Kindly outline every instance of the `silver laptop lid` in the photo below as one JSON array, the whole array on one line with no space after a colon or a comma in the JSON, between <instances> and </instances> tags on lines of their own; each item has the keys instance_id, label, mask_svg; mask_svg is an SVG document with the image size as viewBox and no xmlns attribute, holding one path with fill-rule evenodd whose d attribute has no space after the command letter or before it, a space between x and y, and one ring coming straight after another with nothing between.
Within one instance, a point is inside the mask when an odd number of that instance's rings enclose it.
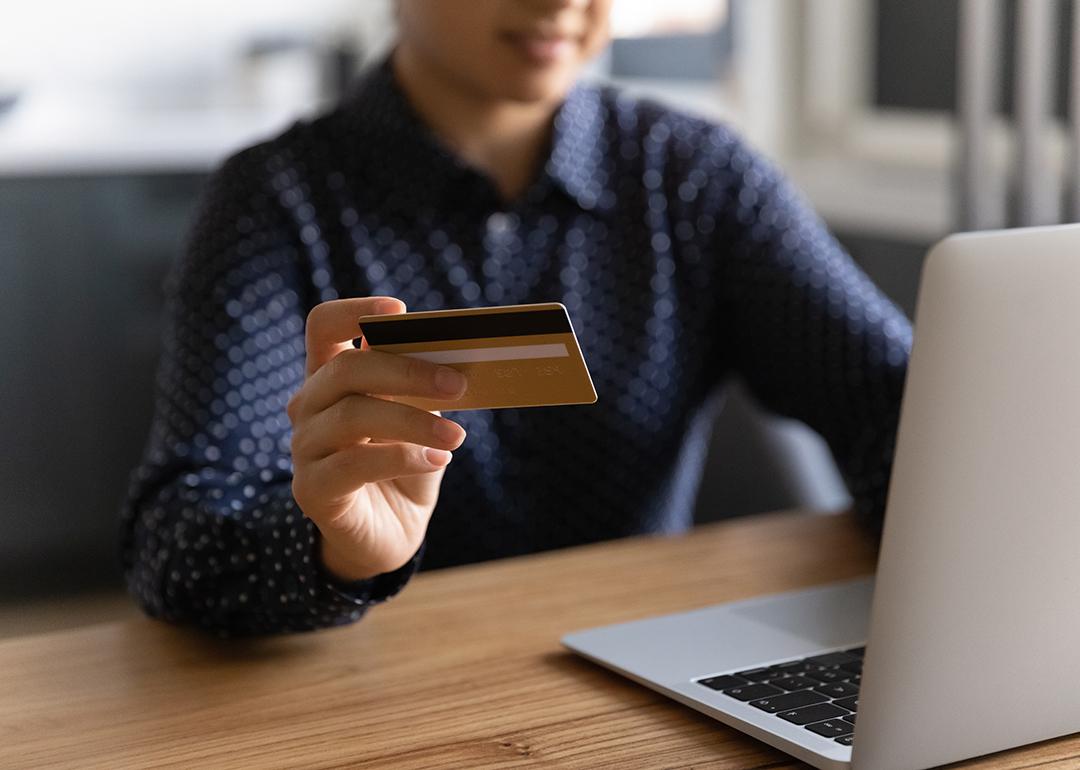
<instances>
[{"instance_id":1,"label":"silver laptop lid","mask_svg":"<svg viewBox=\"0 0 1080 770\"><path fill-rule=\"evenodd\" d=\"M943 240L927 257L917 313L914 350L906 388L875 595L853 755L854 766L884 770L933 766L1080 730L1080 225L960 235Z\"/></svg>"}]
</instances>

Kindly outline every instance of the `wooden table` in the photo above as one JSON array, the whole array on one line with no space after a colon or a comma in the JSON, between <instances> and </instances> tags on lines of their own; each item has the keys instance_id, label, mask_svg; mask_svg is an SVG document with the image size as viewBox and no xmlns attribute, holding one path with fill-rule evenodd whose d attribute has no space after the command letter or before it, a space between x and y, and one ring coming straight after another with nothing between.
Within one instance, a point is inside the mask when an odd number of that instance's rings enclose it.
<instances>
[{"instance_id":1,"label":"wooden table","mask_svg":"<svg viewBox=\"0 0 1080 770\"><path fill-rule=\"evenodd\" d=\"M563 651L557 640L568 630L671 612L860 575L873 569L873 550L848 516L815 516L784 513L714 524L677 538L638 538L418 575L402 594L354 626L316 633L249 641L220 641L144 618L0 642L0 767L295 767L489 768L496 767L795 768L803 765L757 741ZM1080 767L1080 737L1068 737L962 765L968 767L1064 769Z\"/></svg>"}]
</instances>

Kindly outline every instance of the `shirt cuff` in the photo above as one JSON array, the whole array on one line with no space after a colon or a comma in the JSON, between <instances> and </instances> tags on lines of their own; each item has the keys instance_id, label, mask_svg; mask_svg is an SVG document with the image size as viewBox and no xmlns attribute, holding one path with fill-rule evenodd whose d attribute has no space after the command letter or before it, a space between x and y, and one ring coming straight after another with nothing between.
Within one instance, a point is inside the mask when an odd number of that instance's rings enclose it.
<instances>
[{"instance_id":1,"label":"shirt cuff","mask_svg":"<svg viewBox=\"0 0 1080 770\"><path fill-rule=\"evenodd\" d=\"M348 581L342 580L333 575L318 561L318 568L326 588L334 594L348 602L360 605L370 605L383 602L391 598L401 591L418 569L426 546L425 540L409 561L395 570L357 581Z\"/></svg>"}]
</instances>

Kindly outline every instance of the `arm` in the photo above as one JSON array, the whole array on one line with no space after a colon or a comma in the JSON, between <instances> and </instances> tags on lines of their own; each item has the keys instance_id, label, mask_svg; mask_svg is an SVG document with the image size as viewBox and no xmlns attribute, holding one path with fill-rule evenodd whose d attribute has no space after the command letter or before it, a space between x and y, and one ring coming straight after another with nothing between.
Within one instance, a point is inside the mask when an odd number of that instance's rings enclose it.
<instances>
[{"instance_id":1,"label":"arm","mask_svg":"<svg viewBox=\"0 0 1080 770\"><path fill-rule=\"evenodd\" d=\"M893 453L902 390L911 344L911 326L901 311L868 279L774 166L734 141L727 162L727 204L717 222L716 248L726 255L721 266L721 326L732 361L761 402L773 411L802 420L827 440L853 495L857 515L873 529L880 530Z\"/></svg>"},{"instance_id":2,"label":"arm","mask_svg":"<svg viewBox=\"0 0 1080 770\"><path fill-rule=\"evenodd\" d=\"M305 254L276 199L250 180L261 165L243 155L230 161L212 180L185 255L170 277L164 349L157 377L155 418L142 464L134 473L123 516L122 561L130 591L149 615L230 635L306 630L354 622L368 607L397 593L415 570L421 551L400 568L367 580L347 582L336 579L321 565L319 529L298 508L291 490L293 471L286 403L305 378L305 319L313 294Z\"/></svg>"}]
</instances>

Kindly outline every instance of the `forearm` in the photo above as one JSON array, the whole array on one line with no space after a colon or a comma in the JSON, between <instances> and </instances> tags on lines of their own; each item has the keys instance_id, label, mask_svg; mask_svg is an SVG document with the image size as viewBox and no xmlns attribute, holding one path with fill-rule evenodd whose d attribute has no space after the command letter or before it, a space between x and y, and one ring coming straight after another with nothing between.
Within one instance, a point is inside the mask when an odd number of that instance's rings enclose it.
<instances>
[{"instance_id":1,"label":"forearm","mask_svg":"<svg viewBox=\"0 0 1080 770\"><path fill-rule=\"evenodd\" d=\"M714 199L730 201L723 211L714 248L725 256L720 260L720 315L717 324L726 334L728 355L724 359L744 377L759 400L772 411L804 421L825 437L848 483L858 515L875 529L881 524L911 338L910 325L902 313L856 265L809 206L773 165L749 152L744 175L734 177L727 196L717 193Z\"/></svg>"},{"instance_id":2,"label":"forearm","mask_svg":"<svg viewBox=\"0 0 1080 770\"><path fill-rule=\"evenodd\" d=\"M410 578L419 563L419 553L401 569L367 580L348 583L335 579L321 563L319 530L296 507L287 484L273 486L241 507L210 489L194 490L179 482L163 485L145 500L133 500L125 517L124 564L129 589L148 614L172 622L193 625L226 637L312 630L355 622L372 606L396 594Z\"/></svg>"}]
</instances>

